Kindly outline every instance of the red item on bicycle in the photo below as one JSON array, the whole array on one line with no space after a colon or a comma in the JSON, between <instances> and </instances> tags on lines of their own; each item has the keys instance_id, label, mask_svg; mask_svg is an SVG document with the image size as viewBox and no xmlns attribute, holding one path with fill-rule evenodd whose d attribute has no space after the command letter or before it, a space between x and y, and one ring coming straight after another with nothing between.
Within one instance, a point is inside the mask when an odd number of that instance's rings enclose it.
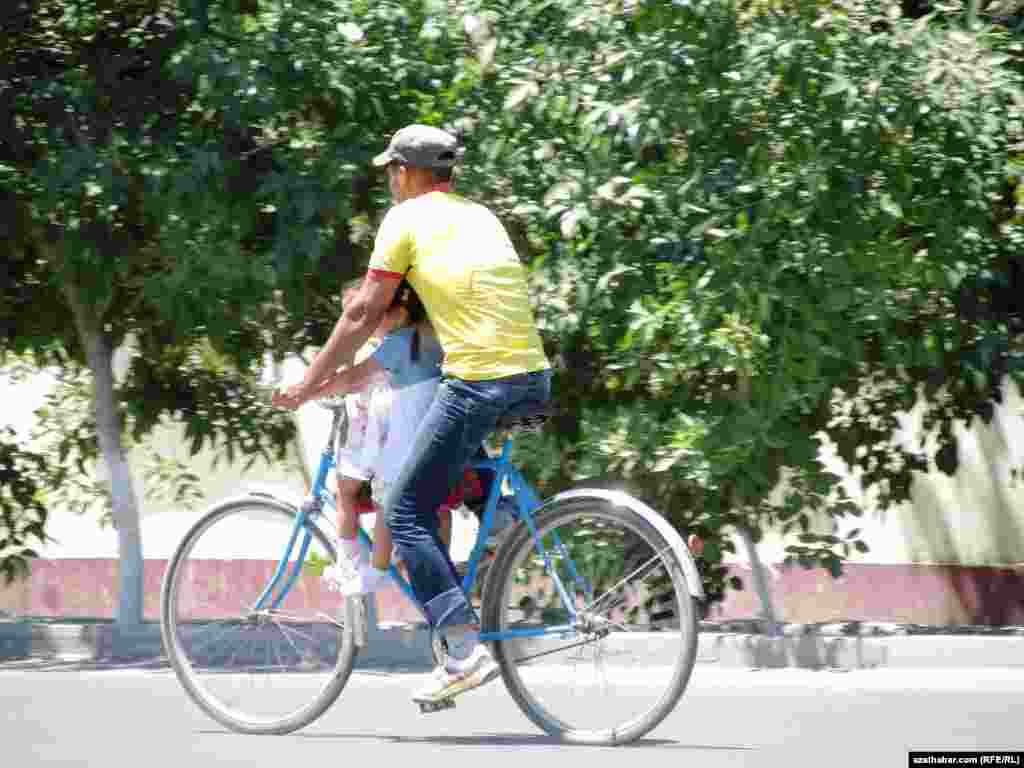
<instances>
[{"instance_id":1,"label":"red item on bicycle","mask_svg":"<svg viewBox=\"0 0 1024 768\"><path fill-rule=\"evenodd\" d=\"M464 472L462 480L456 485L452 492L446 500L440 507L439 512L450 511L463 504L467 497L472 498L477 498L482 495L483 491L482 484L477 474L473 469L467 468Z\"/></svg>"},{"instance_id":2,"label":"red item on bicycle","mask_svg":"<svg viewBox=\"0 0 1024 768\"><path fill-rule=\"evenodd\" d=\"M372 500L373 499L361 497L357 499L355 506L355 511L357 515L361 515L374 513L378 510Z\"/></svg>"},{"instance_id":3,"label":"red item on bicycle","mask_svg":"<svg viewBox=\"0 0 1024 768\"><path fill-rule=\"evenodd\" d=\"M448 497L439 508L438 513L453 510L463 503L467 498L476 499L483 495L483 487L478 475L473 469L467 468L464 472L462 480L457 484ZM359 495L355 508L357 515L363 515L377 512L378 508L373 502L369 493Z\"/></svg>"}]
</instances>

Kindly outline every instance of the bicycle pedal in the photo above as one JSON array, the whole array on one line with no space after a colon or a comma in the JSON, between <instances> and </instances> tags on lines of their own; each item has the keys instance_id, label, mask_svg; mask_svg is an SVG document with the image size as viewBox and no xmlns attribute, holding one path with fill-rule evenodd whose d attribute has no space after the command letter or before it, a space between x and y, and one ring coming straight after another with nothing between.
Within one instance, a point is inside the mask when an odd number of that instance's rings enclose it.
<instances>
[{"instance_id":1,"label":"bicycle pedal","mask_svg":"<svg viewBox=\"0 0 1024 768\"><path fill-rule=\"evenodd\" d=\"M421 714L427 714L455 708L456 704L453 698L448 698L435 701L419 701L415 702L419 705Z\"/></svg>"}]
</instances>

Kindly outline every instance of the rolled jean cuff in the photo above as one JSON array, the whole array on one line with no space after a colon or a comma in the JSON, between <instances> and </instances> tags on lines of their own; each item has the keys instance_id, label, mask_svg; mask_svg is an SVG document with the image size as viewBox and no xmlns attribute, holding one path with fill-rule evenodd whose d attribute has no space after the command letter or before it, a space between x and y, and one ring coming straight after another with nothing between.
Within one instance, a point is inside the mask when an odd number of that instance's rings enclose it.
<instances>
[{"instance_id":1,"label":"rolled jean cuff","mask_svg":"<svg viewBox=\"0 0 1024 768\"><path fill-rule=\"evenodd\" d=\"M429 624L433 627L454 626L477 623L477 619L461 588L456 587L443 592L425 604L424 608Z\"/></svg>"}]
</instances>

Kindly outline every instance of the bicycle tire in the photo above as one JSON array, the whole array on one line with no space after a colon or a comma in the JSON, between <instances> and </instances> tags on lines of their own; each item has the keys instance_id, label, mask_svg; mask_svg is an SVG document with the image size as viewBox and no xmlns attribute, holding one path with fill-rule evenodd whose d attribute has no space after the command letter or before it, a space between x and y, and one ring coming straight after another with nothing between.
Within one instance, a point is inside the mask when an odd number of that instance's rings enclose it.
<instances>
[{"instance_id":1,"label":"bicycle tire","mask_svg":"<svg viewBox=\"0 0 1024 768\"><path fill-rule=\"evenodd\" d=\"M220 521L245 510L257 510L281 521L283 528L289 529L298 513L289 505L262 496L252 495L220 503L209 510L187 532L173 554L164 576L161 591L161 631L165 652L172 668L188 695L197 706L218 722L236 732L250 734L286 734L302 728L317 719L335 702L347 683L354 665L358 650L351 622L338 619L340 626L331 625L328 631L330 637L337 630L337 660L327 673L328 681L311 701L281 717L253 717L217 701L202 683L199 676L204 674L189 658L179 625L179 612L175 609L181 586L181 578L188 568L188 557L204 534ZM311 522L310 527L318 543L332 559L336 557L334 545L318 526ZM282 636L295 647L294 641L282 630ZM208 670L205 674L217 674Z\"/></svg>"},{"instance_id":2,"label":"bicycle tire","mask_svg":"<svg viewBox=\"0 0 1024 768\"><path fill-rule=\"evenodd\" d=\"M531 691L524 679L523 642L516 640L499 640L491 643L505 686L523 713L543 731L565 742L596 745L619 745L636 741L658 726L676 707L690 678L697 654L697 620L695 606L678 555L655 527L636 511L613 505L603 499L583 498L558 502L537 512L533 522L541 535L573 520L595 517L620 523L660 556L657 564L670 579L675 595L673 609L681 638L677 654L669 656L675 663L664 692L652 707L625 722L601 727L579 727L553 714L543 700ZM533 536L526 525L518 524L498 552L485 586L482 619L484 632L496 632L509 626L510 586L514 582L515 572L535 548ZM665 616L667 604L663 595L657 599L658 609Z\"/></svg>"}]
</instances>

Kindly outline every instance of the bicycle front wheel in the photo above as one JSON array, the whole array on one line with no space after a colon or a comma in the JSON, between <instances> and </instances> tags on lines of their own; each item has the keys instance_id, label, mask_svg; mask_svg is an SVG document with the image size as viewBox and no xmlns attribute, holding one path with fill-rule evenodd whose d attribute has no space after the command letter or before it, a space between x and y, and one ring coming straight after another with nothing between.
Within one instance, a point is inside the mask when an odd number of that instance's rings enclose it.
<instances>
[{"instance_id":1,"label":"bicycle front wheel","mask_svg":"<svg viewBox=\"0 0 1024 768\"><path fill-rule=\"evenodd\" d=\"M228 728L242 733L281 734L301 728L320 716L337 698L351 673L356 653L354 637L341 595L321 588L318 570L335 559L334 545L312 521L300 528L278 587L283 587L297 564L303 539L309 532L310 540L304 564L293 584L278 605L271 599L256 605L278 567L294 529L296 514L291 507L267 498L253 496L226 502L210 510L189 530L169 562L162 586L161 627L166 655L187 693L201 709Z\"/></svg>"},{"instance_id":2,"label":"bicycle front wheel","mask_svg":"<svg viewBox=\"0 0 1024 768\"><path fill-rule=\"evenodd\" d=\"M696 610L675 550L641 514L597 499L580 499L560 503L538 514L535 521L541 547L537 546L529 527L519 524L499 552L486 586L483 613L485 631L517 631L521 637L494 642L494 651L507 688L524 713L545 732L570 742L608 745L632 742L652 730L673 710L685 689L695 661L697 645ZM553 627L565 627L559 634L535 634Z\"/></svg>"}]
</instances>

